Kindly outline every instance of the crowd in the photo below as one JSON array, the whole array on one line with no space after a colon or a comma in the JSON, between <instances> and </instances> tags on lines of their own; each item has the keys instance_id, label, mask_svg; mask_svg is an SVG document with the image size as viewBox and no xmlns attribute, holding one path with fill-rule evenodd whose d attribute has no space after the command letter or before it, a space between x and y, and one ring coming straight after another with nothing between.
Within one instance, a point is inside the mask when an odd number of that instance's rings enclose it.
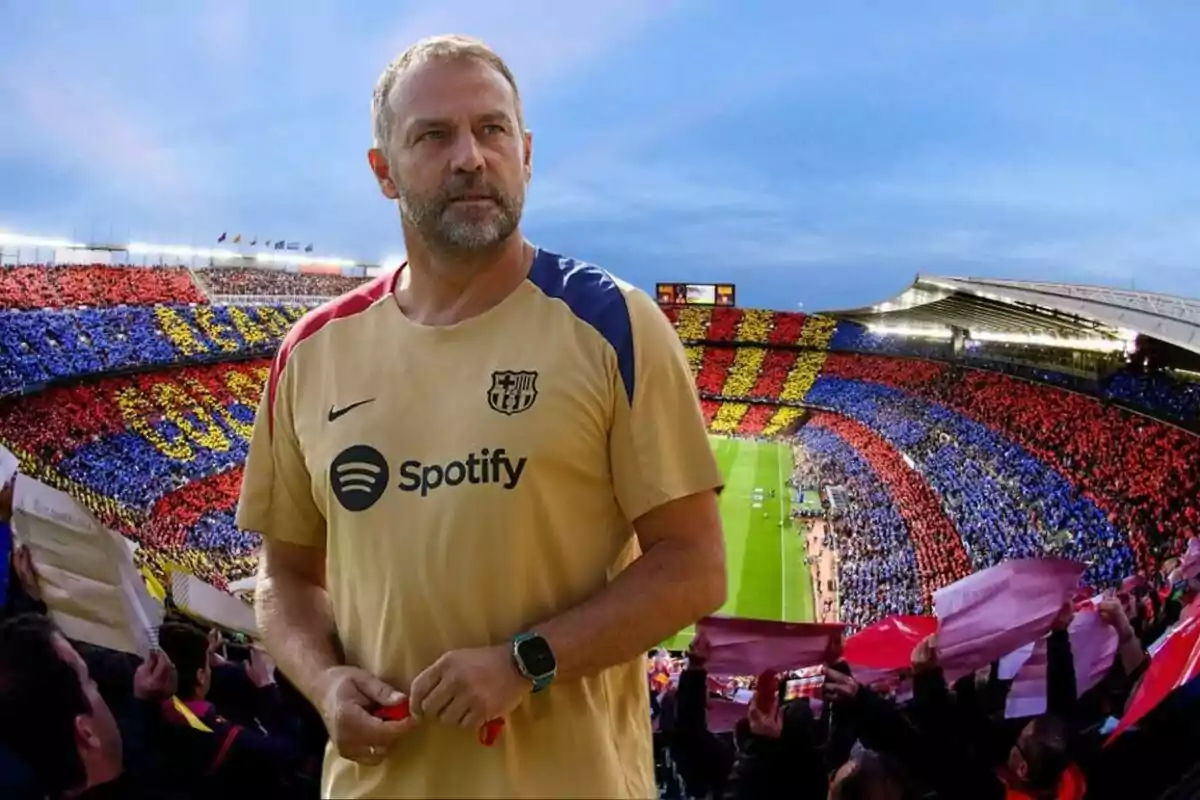
<instances>
[{"instance_id":1,"label":"crowd","mask_svg":"<svg viewBox=\"0 0 1200 800\"><path fill-rule=\"evenodd\" d=\"M242 638L206 629L179 613L168 601L167 620L158 630L158 648L145 658L66 639L46 614L37 575L24 548L17 548L5 568L10 572L7 595L0 597L0 796L8 800L38 800L69 797L90 800L190 800L217 796L318 798L320 765L327 736L321 718L275 669L268 655Z\"/></svg>"},{"instance_id":2,"label":"crowd","mask_svg":"<svg viewBox=\"0 0 1200 800\"><path fill-rule=\"evenodd\" d=\"M696 377L697 388L702 397L772 402L781 401L795 403L802 401L824 364L826 353L821 350L790 350L770 348L690 345L686 349Z\"/></svg>"},{"instance_id":3,"label":"crowd","mask_svg":"<svg viewBox=\"0 0 1200 800\"><path fill-rule=\"evenodd\" d=\"M13 395L57 381L116 372L254 356L269 356L294 321L308 309L293 305L268 306L144 305L28 311L0 311L0 395Z\"/></svg>"},{"instance_id":4,"label":"crowd","mask_svg":"<svg viewBox=\"0 0 1200 800\"><path fill-rule=\"evenodd\" d=\"M892 389L931 408L940 408L941 417L968 419L981 424L1014 453L1027 454L1065 478L1073 492L1091 501L1105 513L1112 528L1125 532L1141 568L1152 570L1166 558L1180 553L1187 539L1200 533L1200 437L1110 405L1093 398L986 371L954 368L948 365L863 356L831 354L822 374ZM1106 533L1098 541L1107 542Z\"/></svg>"},{"instance_id":5,"label":"crowd","mask_svg":"<svg viewBox=\"0 0 1200 800\"><path fill-rule=\"evenodd\" d=\"M831 318L818 315L811 316L799 313L723 307L685 306L669 306L662 309L685 344L697 343L762 344L774 346L799 346L825 348L837 322Z\"/></svg>"},{"instance_id":6,"label":"crowd","mask_svg":"<svg viewBox=\"0 0 1200 800\"><path fill-rule=\"evenodd\" d=\"M197 277L211 295L288 296L335 297L354 289L367 279L338 274L293 272L261 268L227 267L208 267L195 270Z\"/></svg>"},{"instance_id":7,"label":"crowd","mask_svg":"<svg viewBox=\"0 0 1200 800\"><path fill-rule=\"evenodd\" d=\"M78 306L101 307L121 305L186 304L208 302L185 267L143 267L98 265L84 266L56 266L36 265L0 266L0 308L15 309L37 309Z\"/></svg>"},{"instance_id":8,"label":"crowd","mask_svg":"<svg viewBox=\"0 0 1200 800\"><path fill-rule=\"evenodd\" d=\"M917 614L925 612L913 539L891 495L874 470L852 446L813 419L800 429L798 439L806 456L818 472L816 486L839 485L845 489L850 503L834 519L831 540L838 549L837 579L840 589L840 618L851 628L858 629L890 614Z\"/></svg>"},{"instance_id":9,"label":"crowd","mask_svg":"<svg viewBox=\"0 0 1200 800\"><path fill-rule=\"evenodd\" d=\"M181 564L200 577L217 585L252 572L256 537L235 528L233 514L254 417L269 364L263 360L182 368L162 372L101 379L93 382L51 389L32 396L0 403L0 441L20 458L24 470L42 481L70 492L105 524L143 544L137 555L161 574L161 564L168 560Z\"/></svg>"},{"instance_id":10,"label":"crowd","mask_svg":"<svg viewBox=\"0 0 1200 800\"><path fill-rule=\"evenodd\" d=\"M1110 376L1101 383L1101 391L1103 396L1118 400L1135 407L1149 410L1153 413L1196 426L1200 424L1200 382L1175 379L1165 372L1135 373L1131 371L1121 371Z\"/></svg>"},{"instance_id":11,"label":"crowd","mask_svg":"<svg viewBox=\"0 0 1200 800\"><path fill-rule=\"evenodd\" d=\"M900 453L866 426L846 417L816 411L797 437L819 472L809 478L814 484L843 486L850 495L844 509L832 520L838 553L842 621L857 629L892 614L928 612L932 592L969 574L972 568L961 539L928 483L902 461Z\"/></svg>"},{"instance_id":12,"label":"crowd","mask_svg":"<svg viewBox=\"0 0 1200 800\"><path fill-rule=\"evenodd\" d=\"M1134 560L1126 539L1094 502L1033 454L1001 436L987 426L933 403L879 383L822 375L808 395L808 402L859 421L909 458L936 493L945 512L960 535L975 570L982 569L1006 559L1028 558L1053 553L1088 564L1087 581L1094 586L1111 586L1133 572Z\"/></svg>"},{"instance_id":13,"label":"crowd","mask_svg":"<svg viewBox=\"0 0 1200 800\"><path fill-rule=\"evenodd\" d=\"M804 410L798 407L763 403L754 404L708 399L701 399L701 408L709 431L737 437L770 437L789 432L803 416Z\"/></svg>"},{"instance_id":14,"label":"crowd","mask_svg":"<svg viewBox=\"0 0 1200 800\"><path fill-rule=\"evenodd\" d=\"M767 346L765 356L753 355L763 366L758 372L760 378L791 367L794 353L770 346L798 346L844 353L874 354L912 359L923 358L946 362L965 361L977 367L1003 372L1015 372L1038 382L1079 390L1116 401L1192 427L1200 427L1200 382L1180 379L1165 371L1139 372L1126 367L1095 381L1053 369L1055 357L1071 357L1075 353L1044 348L1024 348L1030 351L1018 370L1012 359L1001 356L1005 346L974 342L956 358L951 341L889 334L875 331L855 322L793 312L768 312L744 309L672 306L663 309L685 344L719 343L733 345ZM735 383L733 397L771 400L779 396L763 386L752 389ZM720 393L717 388L705 390Z\"/></svg>"},{"instance_id":15,"label":"crowd","mask_svg":"<svg viewBox=\"0 0 1200 800\"><path fill-rule=\"evenodd\" d=\"M1139 596L1157 600L1141 604L1132 594L1104 597L1093 611L1067 603L1045 627L1044 713L1019 717L1006 710L1014 679L997 661L959 677L943 670L937 633L918 642L900 682L855 677L860 672L835 647L806 691L795 692L789 675L759 674L744 715L727 734L709 711L727 697L726 678L707 672L717 650L701 634L693 641L681 673L661 695L657 738L671 771L683 785L664 779L665 797L725 797L740 800L780 797L964 800L1190 798L1200 789L1200 713L1200 684L1193 680L1111 742L1108 735L1143 681L1152 661L1146 649L1181 612L1181 601L1173 597L1163 604L1149 589ZM1116 647L1098 684L1076 670L1075 614L1096 614L1099 625L1113 631Z\"/></svg>"}]
</instances>

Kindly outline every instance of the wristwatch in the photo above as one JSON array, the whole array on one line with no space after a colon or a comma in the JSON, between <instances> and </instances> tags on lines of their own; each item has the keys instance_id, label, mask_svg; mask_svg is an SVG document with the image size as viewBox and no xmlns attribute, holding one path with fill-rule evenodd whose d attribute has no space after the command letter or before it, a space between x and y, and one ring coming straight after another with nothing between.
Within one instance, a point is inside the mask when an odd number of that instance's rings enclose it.
<instances>
[{"instance_id":1,"label":"wristwatch","mask_svg":"<svg viewBox=\"0 0 1200 800\"><path fill-rule=\"evenodd\" d=\"M555 679L557 668L556 659L550 646L545 638L535 633L526 632L518 635L512 640L512 652L514 663L521 675L531 682L533 694L539 692L546 688Z\"/></svg>"}]
</instances>

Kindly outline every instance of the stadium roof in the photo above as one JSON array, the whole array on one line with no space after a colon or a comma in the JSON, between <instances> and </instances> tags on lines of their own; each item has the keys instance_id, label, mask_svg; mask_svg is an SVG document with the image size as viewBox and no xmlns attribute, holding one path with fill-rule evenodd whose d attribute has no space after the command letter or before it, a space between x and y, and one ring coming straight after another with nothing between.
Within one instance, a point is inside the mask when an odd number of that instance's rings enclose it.
<instances>
[{"instance_id":1,"label":"stadium roof","mask_svg":"<svg viewBox=\"0 0 1200 800\"><path fill-rule=\"evenodd\" d=\"M1200 301L1171 295L1075 284L981 278L936 277L918 274L912 285L893 299L864 308L828 312L833 316L851 319L871 326L944 330L951 326L977 332L1054 337L1060 339L1096 339L1117 341L1130 338L1130 332L1145 335L1200 354Z\"/></svg>"}]
</instances>

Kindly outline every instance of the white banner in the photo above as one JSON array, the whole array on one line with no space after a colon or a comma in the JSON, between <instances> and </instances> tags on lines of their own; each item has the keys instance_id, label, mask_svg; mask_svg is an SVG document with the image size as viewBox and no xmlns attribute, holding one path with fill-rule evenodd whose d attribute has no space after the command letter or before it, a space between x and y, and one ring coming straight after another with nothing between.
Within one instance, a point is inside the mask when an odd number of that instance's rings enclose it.
<instances>
[{"instance_id":1,"label":"white banner","mask_svg":"<svg viewBox=\"0 0 1200 800\"><path fill-rule=\"evenodd\" d=\"M68 638L144 657L157 646L157 630L163 619L163 608L150 596L132 558L132 549L124 538L103 526L70 496L23 475L18 475L14 489L13 528L22 544L28 546L38 577L42 598L54 620Z\"/></svg>"}]
</instances>

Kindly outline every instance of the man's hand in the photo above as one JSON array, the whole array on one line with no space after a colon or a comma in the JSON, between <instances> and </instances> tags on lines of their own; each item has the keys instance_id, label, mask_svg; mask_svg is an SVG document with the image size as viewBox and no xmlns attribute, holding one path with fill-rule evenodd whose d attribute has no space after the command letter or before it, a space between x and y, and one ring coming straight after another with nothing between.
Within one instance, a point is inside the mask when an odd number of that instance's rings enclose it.
<instances>
[{"instance_id":1,"label":"man's hand","mask_svg":"<svg viewBox=\"0 0 1200 800\"><path fill-rule=\"evenodd\" d=\"M251 647L249 660L244 662L246 675L257 688L265 688L275 682L275 663L263 649L256 645Z\"/></svg>"},{"instance_id":2,"label":"man's hand","mask_svg":"<svg viewBox=\"0 0 1200 800\"><path fill-rule=\"evenodd\" d=\"M411 689L411 704L414 715L436 718L444 724L475 730L490 720L506 717L531 693L531 683L518 672L513 661L510 644L498 646L451 651L440 658L414 679Z\"/></svg>"},{"instance_id":3,"label":"man's hand","mask_svg":"<svg viewBox=\"0 0 1200 800\"><path fill-rule=\"evenodd\" d=\"M225 664L226 660L220 651L222 646L222 641L220 633L216 628L211 628L208 633L208 661L210 667L215 668Z\"/></svg>"},{"instance_id":4,"label":"man's hand","mask_svg":"<svg viewBox=\"0 0 1200 800\"><path fill-rule=\"evenodd\" d=\"M1073 619L1075 613L1073 604L1069 599L1063 603L1058 614L1052 622L1051 629L1057 631L1063 631L1067 630Z\"/></svg>"},{"instance_id":5,"label":"man's hand","mask_svg":"<svg viewBox=\"0 0 1200 800\"><path fill-rule=\"evenodd\" d=\"M707 661L711 654L712 647L707 637L702 631L696 634L691 642L687 651L688 663L688 668L700 670L704 669Z\"/></svg>"},{"instance_id":6,"label":"man's hand","mask_svg":"<svg viewBox=\"0 0 1200 800\"><path fill-rule=\"evenodd\" d=\"M167 655L163 651L153 650L145 661L140 664L133 676L133 693L136 698L145 701L162 701L175 694L177 687L177 671Z\"/></svg>"},{"instance_id":7,"label":"man's hand","mask_svg":"<svg viewBox=\"0 0 1200 800\"><path fill-rule=\"evenodd\" d=\"M7 522L11 521L13 510L13 494L16 476L14 475L0 490L0 521Z\"/></svg>"},{"instance_id":8,"label":"man's hand","mask_svg":"<svg viewBox=\"0 0 1200 800\"><path fill-rule=\"evenodd\" d=\"M1120 600L1112 597L1106 597L1097 605L1097 610L1102 620L1116 631L1120 642L1124 642L1133 637L1135 633Z\"/></svg>"},{"instance_id":9,"label":"man's hand","mask_svg":"<svg viewBox=\"0 0 1200 800\"><path fill-rule=\"evenodd\" d=\"M859 683L850 676L828 667L825 671L824 695L831 701L849 701L854 699L857 695L859 688Z\"/></svg>"},{"instance_id":10,"label":"man's hand","mask_svg":"<svg viewBox=\"0 0 1200 800\"><path fill-rule=\"evenodd\" d=\"M752 703L748 715L749 726L752 733L759 736L777 739L782 737L782 716L777 702L774 702L770 710L766 711L759 709L757 705Z\"/></svg>"},{"instance_id":11,"label":"man's hand","mask_svg":"<svg viewBox=\"0 0 1200 800\"><path fill-rule=\"evenodd\" d=\"M371 714L375 706L396 706L404 699L404 695L364 670L355 667L339 666L328 670L324 675L317 694L320 699L318 709L326 725L331 741L341 757L369 767L383 762L398 740L417 725L415 717L397 721L380 720Z\"/></svg>"},{"instance_id":12,"label":"man's hand","mask_svg":"<svg viewBox=\"0 0 1200 800\"><path fill-rule=\"evenodd\" d=\"M914 649L911 658L911 665L914 673L924 673L937 669L939 665L938 654L938 644L937 633L928 636L921 640Z\"/></svg>"},{"instance_id":13,"label":"man's hand","mask_svg":"<svg viewBox=\"0 0 1200 800\"><path fill-rule=\"evenodd\" d=\"M28 545L20 544L13 550L11 558L14 569L25 592L32 599L38 602L42 599L38 576Z\"/></svg>"}]
</instances>

